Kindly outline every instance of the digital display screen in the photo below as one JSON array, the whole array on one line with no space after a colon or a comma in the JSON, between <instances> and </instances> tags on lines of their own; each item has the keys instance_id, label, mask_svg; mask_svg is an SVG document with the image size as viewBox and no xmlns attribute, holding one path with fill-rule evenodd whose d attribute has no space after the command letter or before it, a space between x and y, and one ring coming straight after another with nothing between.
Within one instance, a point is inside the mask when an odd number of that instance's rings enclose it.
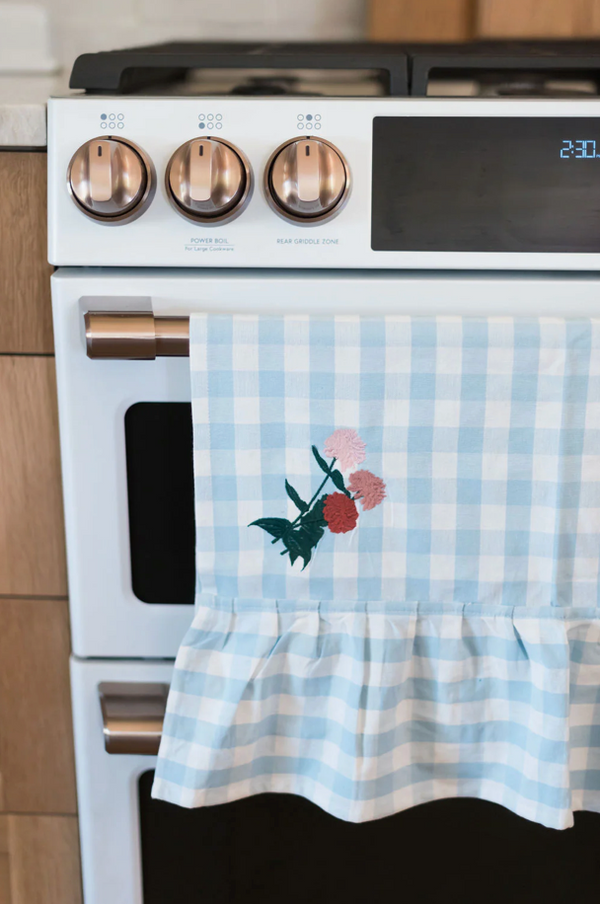
<instances>
[{"instance_id":1,"label":"digital display screen","mask_svg":"<svg viewBox=\"0 0 600 904\"><path fill-rule=\"evenodd\" d=\"M542 252L549 253L600 252L600 118L560 117L375 117L373 124L372 220L371 245L375 251Z\"/></svg>"},{"instance_id":2,"label":"digital display screen","mask_svg":"<svg viewBox=\"0 0 600 904\"><path fill-rule=\"evenodd\" d=\"M572 157L583 159L594 159L598 157L597 150L597 142L593 139L576 139L575 141L567 139L563 139L560 155L562 159L568 159Z\"/></svg>"}]
</instances>

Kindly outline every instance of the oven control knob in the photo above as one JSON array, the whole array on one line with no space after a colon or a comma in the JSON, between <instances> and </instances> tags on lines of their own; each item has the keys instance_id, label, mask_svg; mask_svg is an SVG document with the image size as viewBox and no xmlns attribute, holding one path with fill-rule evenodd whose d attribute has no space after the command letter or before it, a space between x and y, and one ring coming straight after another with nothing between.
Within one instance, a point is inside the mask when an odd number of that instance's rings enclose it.
<instances>
[{"instance_id":1,"label":"oven control knob","mask_svg":"<svg viewBox=\"0 0 600 904\"><path fill-rule=\"evenodd\" d=\"M324 140L310 137L290 140L278 148L270 159L265 172L265 187L268 201L273 209L284 218L306 225L317 224L338 214L344 205L350 189L350 175L348 166L342 154L335 146Z\"/></svg>"},{"instance_id":2,"label":"oven control knob","mask_svg":"<svg viewBox=\"0 0 600 904\"><path fill-rule=\"evenodd\" d=\"M176 150L169 162L166 173L166 188L168 196L175 209L184 216L202 225L220 225L233 219L241 213L250 199L252 181L250 165L241 151L222 139L211 138L192 139Z\"/></svg>"},{"instance_id":3,"label":"oven control knob","mask_svg":"<svg viewBox=\"0 0 600 904\"><path fill-rule=\"evenodd\" d=\"M126 222L136 218L146 209L153 197L156 182L152 164L141 149L128 141L113 137L92 139L78 149L70 161L68 172L68 188L75 202L86 215L106 224Z\"/></svg>"}]
</instances>

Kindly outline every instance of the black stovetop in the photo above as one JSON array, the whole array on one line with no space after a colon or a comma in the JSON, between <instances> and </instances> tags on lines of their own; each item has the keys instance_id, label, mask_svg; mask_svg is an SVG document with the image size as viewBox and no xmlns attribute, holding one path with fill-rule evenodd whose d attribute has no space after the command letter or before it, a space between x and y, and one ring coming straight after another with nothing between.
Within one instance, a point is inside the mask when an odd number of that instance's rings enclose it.
<instances>
[{"instance_id":1,"label":"black stovetop","mask_svg":"<svg viewBox=\"0 0 600 904\"><path fill-rule=\"evenodd\" d=\"M308 93L297 89L297 80L289 71L360 71L379 85L381 94L395 97L422 96L432 93L430 85L467 79L477 83L485 95L556 96L600 93L600 41L522 42L511 41L456 44L328 43L175 43L82 55L76 60L71 74L70 87L92 93L125 94L184 82L192 73L222 70L240 70L239 79L227 93L273 95ZM316 88L309 93L329 93Z\"/></svg>"}]
</instances>

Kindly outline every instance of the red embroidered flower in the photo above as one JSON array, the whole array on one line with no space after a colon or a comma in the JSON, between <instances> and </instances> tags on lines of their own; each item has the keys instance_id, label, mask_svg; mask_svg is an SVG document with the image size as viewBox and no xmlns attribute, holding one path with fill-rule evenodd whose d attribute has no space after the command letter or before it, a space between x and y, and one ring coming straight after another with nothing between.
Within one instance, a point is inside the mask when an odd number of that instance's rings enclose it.
<instances>
[{"instance_id":1,"label":"red embroidered flower","mask_svg":"<svg viewBox=\"0 0 600 904\"><path fill-rule=\"evenodd\" d=\"M354 499L360 499L364 510L369 510L374 508L382 502L386 495L386 486L383 480L367 470L358 470L351 474L348 480L348 488L354 495Z\"/></svg>"},{"instance_id":2,"label":"red embroidered flower","mask_svg":"<svg viewBox=\"0 0 600 904\"><path fill-rule=\"evenodd\" d=\"M358 518L358 511L354 500L340 492L336 492L326 497L323 508L323 516L327 523L331 532L336 533L345 533L354 529Z\"/></svg>"}]
</instances>

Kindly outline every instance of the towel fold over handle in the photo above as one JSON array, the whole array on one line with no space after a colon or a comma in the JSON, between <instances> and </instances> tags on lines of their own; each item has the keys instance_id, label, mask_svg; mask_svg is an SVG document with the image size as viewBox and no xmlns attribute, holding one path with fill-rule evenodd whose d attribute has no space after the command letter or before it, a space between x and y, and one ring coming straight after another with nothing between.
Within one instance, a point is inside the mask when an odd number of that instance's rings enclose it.
<instances>
[{"instance_id":1,"label":"towel fold over handle","mask_svg":"<svg viewBox=\"0 0 600 904\"><path fill-rule=\"evenodd\" d=\"M103 723L103 732L106 751L110 754L156 755L159 748L169 688L167 684L157 683L111 682L101 682L98 687Z\"/></svg>"}]
</instances>

